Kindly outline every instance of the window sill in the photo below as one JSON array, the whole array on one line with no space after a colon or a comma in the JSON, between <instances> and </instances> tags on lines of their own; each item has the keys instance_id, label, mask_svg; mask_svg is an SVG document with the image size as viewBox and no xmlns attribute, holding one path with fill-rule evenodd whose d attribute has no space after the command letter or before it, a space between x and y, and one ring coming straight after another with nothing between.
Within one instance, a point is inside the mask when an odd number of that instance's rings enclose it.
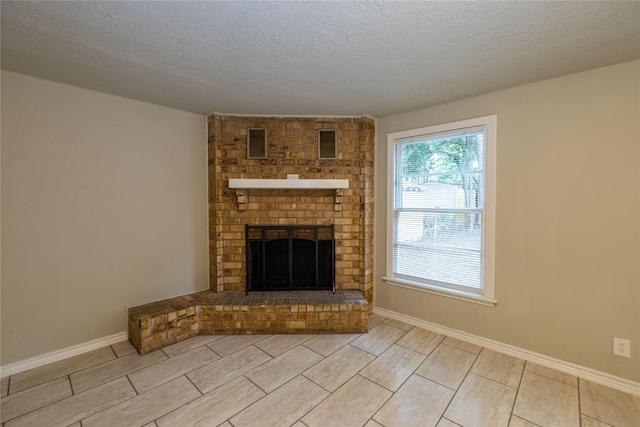
<instances>
[{"instance_id":1,"label":"window sill","mask_svg":"<svg viewBox=\"0 0 640 427\"><path fill-rule=\"evenodd\" d=\"M419 291L464 301L493 307L497 305L497 300L483 295L479 295L466 292L443 288L396 278L390 277L383 277L383 279L386 283L391 285Z\"/></svg>"}]
</instances>

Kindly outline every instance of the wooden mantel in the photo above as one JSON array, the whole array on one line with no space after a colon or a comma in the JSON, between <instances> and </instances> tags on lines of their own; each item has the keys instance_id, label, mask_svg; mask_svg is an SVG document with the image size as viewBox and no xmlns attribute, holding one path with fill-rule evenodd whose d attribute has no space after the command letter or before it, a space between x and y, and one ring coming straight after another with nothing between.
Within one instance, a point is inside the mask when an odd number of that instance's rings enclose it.
<instances>
[{"instance_id":1,"label":"wooden mantel","mask_svg":"<svg viewBox=\"0 0 640 427\"><path fill-rule=\"evenodd\" d=\"M344 189L349 188L349 179L244 179L229 179L229 188L244 189L299 189L303 190L308 189Z\"/></svg>"},{"instance_id":2,"label":"wooden mantel","mask_svg":"<svg viewBox=\"0 0 640 427\"><path fill-rule=\"evenodd\" d=\"M334 190L334 210L337 211L341 210L341 202L342 190L349 188L349 179L250 179L241 178L239 179L229 179L229 188L236 189L236 193L239 210L247 210L248 200L248 190L252 189L263 190L312 190L323 189Z\"/></svg>"}]
</instances>

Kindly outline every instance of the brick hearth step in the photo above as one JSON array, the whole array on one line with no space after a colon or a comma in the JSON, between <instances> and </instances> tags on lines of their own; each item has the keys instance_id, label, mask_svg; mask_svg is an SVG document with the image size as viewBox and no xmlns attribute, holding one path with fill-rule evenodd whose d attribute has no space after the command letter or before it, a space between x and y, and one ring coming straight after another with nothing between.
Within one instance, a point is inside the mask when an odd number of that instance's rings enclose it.
<instances>
[{"instance_id":1,"label":"brick hearth step","mask_svg":"<svg viewBox=\"0 0 640 427\"><path fill-rule=\"evenodd\" d=\"M128 308L128 328L129 338L139 353L143 354L177 342L196 335L227 334L272 334L295 333L366 333L368 329L367 321L369 305L359 290L339 290L334 294L330 291L298 291L252 292L247 295L243 292L229 291L224 292L204 291Z\"/></svg>"}]
</instances>

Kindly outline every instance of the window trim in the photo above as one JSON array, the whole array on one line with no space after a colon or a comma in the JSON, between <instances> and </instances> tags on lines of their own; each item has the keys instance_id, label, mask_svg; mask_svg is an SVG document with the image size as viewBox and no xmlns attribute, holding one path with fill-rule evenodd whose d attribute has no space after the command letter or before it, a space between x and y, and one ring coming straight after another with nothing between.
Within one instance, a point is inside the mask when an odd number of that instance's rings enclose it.
<instances>
[{"instance_id":1,"label":"window trim","mask_svg":"<svg viewBox=\"0 0 640 427\"><path fill-rule=\"evenodd\" d=\"M494 298L495 284L495 215L496 151L497 129L497 115L491 115L476 118L396 132L387 133L387 202L386 257L386 275L382 278L387 284L480 304L491 306L495 306L498 301ZM396 142L428 135L443 133L454 133L457 129L470 128L476 126L486 126L485 153L485 173L484 180L485 184L482 241L483 277L483 289L477 294L437 285L411 281L393 276L393 260L394 200L396 187L395 182L396 175L395 170L397 162L395 155Z\"/></svg>"}]
</instances>

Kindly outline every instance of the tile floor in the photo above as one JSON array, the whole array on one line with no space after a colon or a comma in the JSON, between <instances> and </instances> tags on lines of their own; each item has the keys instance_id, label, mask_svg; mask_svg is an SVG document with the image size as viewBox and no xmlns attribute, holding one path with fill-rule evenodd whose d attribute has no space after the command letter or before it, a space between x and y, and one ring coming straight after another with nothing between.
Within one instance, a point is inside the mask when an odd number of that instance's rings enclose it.
<instances>
[{"instance_id":1,"label":"tile floor","mask_svg":"<svg viewBox=\"0 0 640 427\"><path fill-rule=\"evenodd\" d=\"M368 427L435 426L583 426L640 426L640 398L512 357L377 315L369 316L370 333L361 335L291 335L199 336L140 357L127 341L2 379L0 418L3 427L26 426L141 426L148 427L181 426L288 426L299 427L364 426Z\"/></svg>"}]
</instances>

